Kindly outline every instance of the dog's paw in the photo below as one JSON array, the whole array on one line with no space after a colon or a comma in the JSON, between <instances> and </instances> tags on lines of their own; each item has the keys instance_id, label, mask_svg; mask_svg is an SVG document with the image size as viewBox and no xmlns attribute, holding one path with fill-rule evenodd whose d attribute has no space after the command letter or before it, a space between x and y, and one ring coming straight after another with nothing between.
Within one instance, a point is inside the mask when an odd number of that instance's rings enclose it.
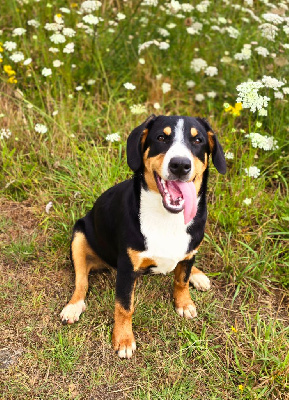
<instances>
[{"instance_id":1,"label":"dog's paw","mask_svg":"<svg viewBox=\"0 0 289 400\"><path fill-rule=\"evenodd\" d=\"M84 300L81 300L74 304L68 304L65 306L60 314L61 319L63 324L72 324L77 321L78 321L80 316L82 312L84 312L86 308Z\"/></svg>"},{"instance_id":2,"label":"dog's paw","mask_svg":"<svg viewBox=\"0 0 289 400\"><path fill-rule=\"evenodd\" d=\"M132 357L133 353L136 349L136 344L133 333L129 334L123 335L121 335L118 337L115 336L117 335L113 335L113 346L116 353L121 358L125 358L129 359Z\"/></svg>"},{"instance_id":3,"label":"dog's paw","mask_svg":"<svg viewBox=\"0 0 289 400\"><path fill-rule=\"evenodd\" d=\"M179 306L179 305L175 307L175 309L178 315L187 319L191 319L196 317L197 315L196 307L195 306L193 302L190 303L185 305Z\"/></svg>"},{"instance_id":4,"label":"dog's paw","mask_svg":"<svg viewBox=\"0 0 289 400\"><path fill-rule=\"evenodd\" d=\"M207 291L211 288L211 284L209 279L204 273L200 272L192 274L191 273L189 280L192 285L198 290L203 291Z\"/></svg>"}]
</instances>

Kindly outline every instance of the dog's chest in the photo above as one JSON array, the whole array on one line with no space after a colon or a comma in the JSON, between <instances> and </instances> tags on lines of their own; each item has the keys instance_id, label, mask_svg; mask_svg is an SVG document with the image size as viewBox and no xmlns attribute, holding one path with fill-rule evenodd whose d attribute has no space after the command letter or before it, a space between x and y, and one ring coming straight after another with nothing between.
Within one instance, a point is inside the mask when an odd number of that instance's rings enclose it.
<instances>
[{"instance_id":1,"label":"dog's chest","mask_svg":"<svg viewBox=\"0 0 289 400\"><path fill-rule=\"evenodd\" d=\"M191 238L187 232L184 220L183 212L177 214L173 214L167 211L163 206L161 196L156 193L142 189L141 195L140 212L140 219L141 231L145 239L146 250L140 254L144 258L152 258L158 267L154 267L150 270L154 273L159 273L166 274L174 270L178 262L184 258L188 250L189 243Z\"/></svg>"}]
</instances>

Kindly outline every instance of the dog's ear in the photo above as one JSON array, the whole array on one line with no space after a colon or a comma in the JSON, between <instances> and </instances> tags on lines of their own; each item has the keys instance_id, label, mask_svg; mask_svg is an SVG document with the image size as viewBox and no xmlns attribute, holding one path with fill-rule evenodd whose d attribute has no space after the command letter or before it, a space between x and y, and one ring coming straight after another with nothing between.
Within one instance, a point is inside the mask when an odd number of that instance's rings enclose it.
<instances>
[{"instance_id":1,"label":"dog's ear","mask_svg":"<svg viewBox=\"0 0 289 400\"><path fill-rule=\"evenodd\" d=\"M212 156L212 160L215 167L219 173L224 174L226 173L226 162L224 154L222 147L219 142L216 135L206 119L202 118L197 118L198 122L205 128L208 135L209 145Z\"/></svg>"},{"instance_id":2,"label":"dog's ear","mask_svg":"<svg viewBox=\"0 0 289 400\"><path fill-rule=\"evenodd\" d=\"M141 168L142 164L142 140L143 136L157 117L153 113L139 126L134 129L129 136L127 142L127 162L129 167L135 172Z\"/></svg>"}]
</instances>

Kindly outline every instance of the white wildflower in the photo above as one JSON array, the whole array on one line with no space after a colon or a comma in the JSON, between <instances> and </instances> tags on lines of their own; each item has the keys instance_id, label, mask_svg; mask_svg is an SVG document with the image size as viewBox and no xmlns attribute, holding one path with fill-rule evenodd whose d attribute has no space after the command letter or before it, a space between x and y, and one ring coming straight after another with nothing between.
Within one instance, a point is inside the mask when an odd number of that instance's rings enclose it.
<instances>
[{"instance_id":1,"label":"white wildflower","mask_svg":"<svg viewBox=\"0 0 289 400\"><path fill-rule=\"evenodd\" d=\"M0 128L0 140L7 139L11 136L11 133L10 129L6 128L2 128L1 130Z\"/></svg>"},{"instance_id":2,"label":"white wildflower","mask_svg":"<svg viewBox=\"0 0 289 400\"><path fill-rule=\"evenodd\" d=\"M265 23L265 24L260 25L259 28L261 31L261 35L270 41L274 41L276 36L278 32L278 27L269 23Z\"/></svg>"},{"instance_id":3,"label":"white wildflower","mask_svg":"<svg viewBox=\"0 0 289 400\"><path fill-rule=\"evenodd\" d=\"M169 83L163 82L165 83L162 83L161 87L162 91L164 94L168 93L171 89L171 84Z\"/></svg>"},{"instance_id":4,"label":"white wildflower","mask_svg":"<svg viewBox=\"0 0 289 400\"><path fill-rule=\"evenodd\" d=\"M274 150L278 148L277 141L278 140L275 140L273 136L268 136L266 135L264 136L258 133L254 132L251 133L244 136L247 137L251 140L252 147L262 149L266 151Z\"/></svg>"},{"instance_id":5,"label":"white wildflower","mask_svg":"<svg viewBox=\"0 0 289 400\"><path fill-rule=\"evenodd\" d=\"M128 90L135 90L136 88L136 86L129 82L127 82L122 85Z\"/></svg>"},{"instance_id":6,"label":"white wildflower","mask_svg":"<svg viewBox=\"0 0 289 400\"><path fill-rule=\"evenodd\" d=\"M282 90L285 95L289 94L289 87L283 87Z\"/></svg>"},{"instance_id":7,"label":"white wildflower","mask_svg":"<svg viewBox=\"0 0 289 400\"><path fill-rule=\"evenodd\" d=\"M158 28L157 30L158 32L161 36L166 37L170 36L170 34L166 29L162 28Z\"/></svg>"},{"instance_id":8,"label":"white wildflower","mask_svg":"<svg viewBox=\"0 0 289 400\"><path fill-rule=\"evenodd\" d=\"M209 91L211 92L207 92L207 96L210 98L215 98L217 95L218 94L214 91Z\"/></svg>"},{"instance_id":9,"label":"white wildflower","mask_svg":"<svg viewBox=\"0 0 289 400\"><path fill-rule=\"evenodd\" d=\"M40 24L37 20L33 19L29 20L27 22L28 25L33 27L37 28L41 25Z\"/></svg>"},{"instance_id":10,"label":"white wildflower","mask_svg":"<svg viewBox=\"0 0 289 400\"><path fill-rule=\"evenodd\" d=\"M59 33L56 33L51 36L50 35L50 39L53 43L58 44L64 43L66 40L65 36Z\"/></svg>"},{"instance_id":11,"label":"white wildflower","mask_svg":"<svg viewBox=\"0 0 289 400\"><path fill-rule=\"evenodd\" d=\"M47 23L45 24L44 29L46 29L48 31L58 32L62 30L63 26L60 24L58 24L54 22L55 23Z\"/></svg>"},{"instance_id":12,"label":"white wildflower","mask_svg":"<svg viewBox=\"0 0 289 400\"><path fill-rule=\"evenodd\" d=\"M63 28L62 32L63 34L64 35L68 37L74 37L76 33L76 31L74 29L70 28Z\"/></svg>"},{"instance_id":13,"label":"white wildflower","mask_svg":"<svg viewBox=\"0 0 289 400\"><path fill-rule=\"evenodd\" d=\"M43 68L42 73L42 75L46 77L51 75L52 74L52 70L49 68L45 68L47 67Z\"/></svg>"},{"instance_id":14,"label":"white wildflower","mask_svg":"<svg viewBox=\"0 0 289 400\"><path fill-rule=\"evenodd\" d=\"M156 101L153 105L154 109L158 110L159 108L160 110L160 104L157 102Z\"/></svg>"},{"instance_id":15,"label":"white wildflower","mask_svg":"<svg viewBox=\"0 0 289 400\"><path fill-rule=\"evenodd\" d=\"M197 102L201 102L205 100L205 96L202 94L197 94L195 95L195 99Z\"/></svg>"},{"instance_id":16,"label":"white wildflower","mask_svg":"<svg viewBox=\"0 0 289 400\"><path fill-rule=\"evenodd\" d=\"M53 66L56 68L60 67L62 65L64 65L62 64L64 63L59 60L54 60L53 62Z\"/></svg>"},{"instance_id":17,"label":"white wildflower","mask_svg":"<svg viewBox=\"0 0 289 400\"><path fill-rule=\"evenodd\" d=\"M42 134L46 133L48 129L47 128L44 124L37 123L35 126L35 131L38 133Z\"/></svg>"},{"instance_id":18,"label":"white wildflower","mask_svg":"<svg viewBox=\"0 0 289 400\"><path fill-rule=\"evenodd\" d=\"M264 19L268 22L273 23L271 24L277 25L282 24L284 19L280 15L272 13L267 13L262 15L263 19Z\"/></svg>"},{"instance_id":19,"label":"white wildflower","mask_svg":"<svg viewBox=\"0 0 289 400\"><path fill-rule=\"evenodd\" d=\"M217 68L212 66L208 66L205 70L206 71L204 71L206 75L212 77L217 75L218 74L218 70Z\"/></svg>"},{"instance_id":20,"label":"white wildflower","mask_svg":"<svg viewBox=\"0 0 289 400\"><path fill-rule=\"evenodd\" d=\"M194 6L188 3L183 3L182 5L181 3L181 8L183 12L188 13L193 11L194 10Z\"/></svg>"},{"instance_id":21,"label":"white wildflower","mask_svg":"<svg viewBox=\"0 0 289 400\"><path fill-rule=\"evenodd\" d=\"M27 58L23 63L23 65L29 65L32 61L32 59L31 58Z\"/></svg>"},{"instance_id":22,"label":"white wildflower","mask_svg":"<svg viewBox=\"0 0 289 400\"><path fill-rule=\"evenodd\" d=\"M244 46L242 50L241 49L241 53L236 53L234 56L235 59L238 60L246 60L250 59L252 53L251 49Z\"/></svg>"},{"instance_id":23,"label":"white wildflower","mask_svg":"<svg viewBox=\"0 0 289 400\"><path fill-rule=\"evenodd\" d=\"M65 53L69 54L74 52L74 43L69 43L64 47L63 52L64 53Z\"/></svg>"},{"instance_id":24,"label":"white wildflower","mask_svg":"<svg viewBox=\"0 0 289 400\"><path fill-rule=\"evenodd\" d=\"M228 33L230 37L235 39L238 38L239 34L240 36L240 32L235 28L231 26L229 27L227 27L225 28Z\"/></svg>"},{"instance_id":25,"label":"white wildflower","mask_svg":"<svg viewBox=\"0 0 289 400\"><path fill-rule=\"evenodd\" d=\"M193 88L196 84L194 81L190 80L185 82L187 83L186 84L188 88Z\"/></svg>"},{"instance_id":26,"label":"white wildflower","mask_svg":"<svg viewBox=\"0 0 289 400\"><path fill-rule=\"evenodd\" d=\"M263 76L262 81L262 82L266 88L273 88L271 89L276 90L285 84L282 82L276 79L269 76Z\"/></svg>"},{"instance_id":27,"label":"white wildflower","mask_svg":"<svg viewBox=\"0 0 289 400\"><path fill-rule=\"evenodd\" d=\"M116 17L118 21L124 20L126 17L126 15L122 13L117 13Z\"/></svg>"},{"instance_id":28,"label":"white wildflower","mask_svg":"<svg viewBox=\"0 0 289 400\"><path fill-rule=\"evenodd\" d=\"M22 28L15 28L12 32L12 36L21 36L25 34L26 33L26 29Z\"/></svg>"},{"instance_id":29,"label":"white wildflower","mask_svg":"<svg viewBox=\"0 0 289 400\"><path fill-rule=\"evenodd\" d=\"M266 109L262 108L261 108L258 113L260 117L261 116L267 116L268 113Z\"/></svg>"},{"instance_id":30,"label":"white wildflower","mask_svg":"<svg viewBox=\"0 0 289 400\"><path fill-rule=\"evenodd\" d=\"M55 53L59 52L59 49L58 48L54 48L52 47L47 50L53 53Z\"/></svg>"},{"instance_id":31,"label":"white wildflower","mask_svg":"<svg viewBox=\"0 0 289 400\"><path fill-rule=\"evenodd\" d=\"M5 43L4 41L3 48L4 46L5 50L10 51L12 51L16 49L17 47L17 43L10 41L6 41Z\"/></svg>"},{"instance_id":32,"label":"white wildflower","mask_svg":"<svg viewBox=\"0 0 289 400\"><path fill-rule=\"evenodd\" d=\"M194 22L191 26L187 28L187 32L192 35L197 34L199 34L203 27L203 24L199 22Z\"/></svg>"},{"instance_id":33,"label":"white wildflower","mask_svg":"<svg viewBox=\"0 0 289 400\"><path fill-rule=\"evenodd\" d=\"M145 106L141 104L136 104L131 106L130 105L130 110L132 114L139 115L147 112L147 110Z\"/></svg>"},{"instance_id":34,"label":"white wildflower","mask_svg":"<svg viewBox=\"0 0 289 400\"><path fill-rule=\"evenodd\" d=\"M62 8L61 6L60 11L65 14L70 14L70 9L63 7Z\"/></svg>"},{"instance_id":35,"label":"white wildflower","mask_svg":"<svg viewBox=\"0 0 289 400\"><path fill-rule=\"evenodd\" d=\"M83 88L83 86L79 85L81 86L78 86L74 89L77 91L81 91Z\"/></svg>"},{"instance_id":36,"label":"white wildflower","mask_svg":"<svg viewBox=\"0 0 289 400\"><path fill-rule=\"evenodd\" d=\"M13 53L9 58L14 62L17 63L23 61L24 59L25 58L23 53L21 52L17 52Z\"/></svg>"},{"instance_id":37,"label":"white wildflower","mask_svg":"<svg viewBox=\"0 0 289 400\"><path fill-rule=\"evenodd\" d=\"M254 166L250 166L252 167L246 168L244 169L246 174L247 174L248 178L249 177L255 178L255 179L259 177L260 173L260 169Z\"/></svg>"},{"instance_id":38,"label":"white wildflower","mask_svg":"<svg viewBox=\"0 0 289 400\"><path fill-rule=\"evenodd\" d=\"M277 99L284 99L284 94L283 93L279 91L275 91L274 93L274 97Z\"/></svg>"},{"instance_id":39,"label":"white wildflower","mask_svg":"<svg viewBox=\"0 0 289 400\"><path fill-rule=\"evenodd\" d=\"M256 47L255 50L258 54L264 57L266 57L270 54L268 50L264 47L260 46L258 47Z\"/></svg>"},{"instance_id":40,"label":"white wildflower","mask_svg":"<svg viewBox=\"0 0 289 400\"><path fill-rule=\"evenodd\" d=\"M165 26L169 29L174 29L177 25L174 23L170 23Z\"/></svg>"},{"instance_id":41,"label":"white wildflower","mask_svg":"<svg viewBox=\"0 0 289 400\"><path fill-rule=\"evenodd\" d=\"M181 9L181 3L180 5L179 1L173 0L171 0L170 3L166 3L166 7L169 9L167 10L174 14L178 13Z\"/></svg>"},{"instance_id":42,"label":"white wildflower","mask_svg":"<svg viewBox=\"0 0 289 400\"><path fill-rule=\"evenodd\" d=\"M195 72L199 72L207 67L207 62L201 58L195 58L191 63L191 67Z\"/></svg>"},{"instance_id":43,"label":"white wildflower","mask_svg":"<svg viewBox=\"0 0 289 400\"><path fill-rule=\"evenodd\" d=\"M141 65L144 65L145 63L145 59L143 58L139 58L139 60L138 60Z\"/></svg>"},{"instance_id":44,"label":"white wildflower","mask_svg":"<svg viewBox=\"0 0 289 400\"><path fill-rule=\"evenodd\" d=\"M93 79L89 79L87 82L87 84L91 86L95 84L96 82L97 81Z\"/></svg>"},{"instance_id":45,"label":"white wildflower","mask_svg":"<svg viewBox=\"0 0 289 400\"><path fill-rule=\"evenodd\" d=\"M91 14L89 14L83 17L83 21L90 25L97 25L99 22L100 21L99 18Z\"/></svg>"},{"instance_id":46,"label":"white wildflower","mask_svg":"<svg viewBox=\"0 0 289 400\"><path fill-rule=\"evenodd\" d=\"M166 42L160 42L158 46L160 50L167 50L170 46L170 44Z\"/></svg>"},{"instance_id":47,"label":"white wildflower","mask_svg":"<svg viewBox=\"0 0 289 400\"><path fill-rule=\"evenodd\" d=\"M196 8L199 12L203 13L207 12L207 10L210 4L210 1L206 0L203 1L196 6Z\"/></svg>"},{"instance_id":48,"label":"white wildflower","mask_svg":"<svg viewBox=\"0 0 289 400\"><path fill-rule=\"evenodd\" d=\"M252 82L254 81L249 81L241 84L237 86L238 96L236 103L242 103L242 108L249 108L254 113L257 109L260 110L266 108L270 99L266 96L261 96L258 92L260 88L265 87L261 81Z\"/></svg>"},{"instance_id":49,"label":"white wildflower","mask_svg":"<svg viewBox=\"0 0 289 400\"><path fill-rule=\"evenodd\" d=\"M108 134L106 137L106 140L110 142L113 142L120 141L121 138L120 137L119 133L110 133L112 134Z\"/></svg>"},{"instance_id":50,"label":"white wildflower","mask_svg":"<svg viewBox=\"0 0 289 400\"><path fill-rule=\"evenodd\" d=\"M247 198L243 200L243 203L246 205L250 205L252 203L252 199L251 198Z\"/></svg>"},{"instance_id":51,"label":"white wildflower","mask_svg":"<svg viewBox=\"0 0 289 400\"><path fill-rule=\"evenodd\" d=\"M139 54L144 50L148 48L152 45L153 45L153 44L158 46L159 44L160 43L156 40L153 40L145 42L144 43L139 45L138 48L138 52Z\"/></svg>"},{"instance_id":52,"label":"white wildflower","mask_svg":"<svg viewBox=\"0 0 289 400\"><path fill-rule=\"evenodd\" d=\"M91 13L98 10L102 5L103 4L99 1L95 1L89 0L91 1L84 1L81 5L80 11L86 13Z\"/></svg>"},{"instance_id":53,"label":"white wildflower","mask_svg":"<svg viewBox=\"0 0 289 400\"><path fill-rule=\"evenodd\" d=\"M158 4L158 0L143 0L141 4L141 5L146 6L157 6Z\"/></svg>"},{"instance_id":54,"label":"white wildflower","mask_svg":"<svg viewBox=\"0 0 289 400\"><path fill-rule=\"evenodd\" d=\"M231 160L235 159L234 158L234 154L232 152L226 151L228 152L224 152L226 153L224 154L226 159Z\"/></svg>"}]
</instances>

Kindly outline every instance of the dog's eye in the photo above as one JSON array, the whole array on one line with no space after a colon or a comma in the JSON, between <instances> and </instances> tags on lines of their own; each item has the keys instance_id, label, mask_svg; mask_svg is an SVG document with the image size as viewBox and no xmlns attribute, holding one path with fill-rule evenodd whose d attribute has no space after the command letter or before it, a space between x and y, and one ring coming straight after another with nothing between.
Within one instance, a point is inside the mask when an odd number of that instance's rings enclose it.
<instances>
[{"instance_id":1,"label":"dog's eye","mask_svg":"<svg viewBox=\"0 0 289 400\"><path fill-rule=\"evenodd\" d=\"M199 138L194 138L193 143L195 144L199 144L203 141Z\"/></svg>"},{"instance_id":2,"label":"dog's eye","mask_svg":"<svg viewBox=\"0 0 289 400\"><path fill-rule=\"evenodd\" d=\"M165 136L163 135L159 135L157 138L158 141L164 142L165 140Z\"/></svg>"}]
</instances>

